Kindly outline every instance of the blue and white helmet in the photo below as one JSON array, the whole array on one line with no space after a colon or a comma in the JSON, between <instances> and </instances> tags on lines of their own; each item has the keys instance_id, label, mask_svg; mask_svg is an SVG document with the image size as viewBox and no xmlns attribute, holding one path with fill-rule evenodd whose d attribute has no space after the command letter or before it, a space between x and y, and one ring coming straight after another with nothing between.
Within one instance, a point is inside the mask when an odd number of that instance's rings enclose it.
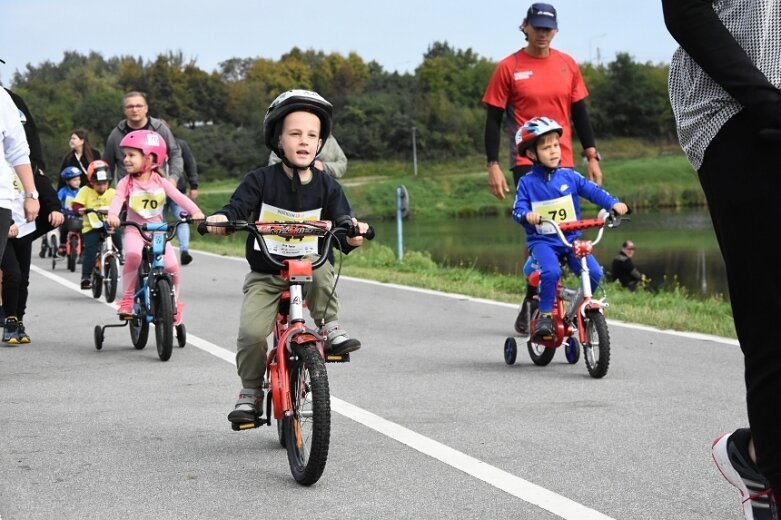
<instances>
[{"instance_id":1,"label":"blue and white helmet","mask_svg":"<svg viewBox=\"0 0 781 520\"><path fill-rule=\"evenodd\" d=\"M518 130L515 136L515 141L519 154L524 155L525 150L533 146L540 137L551 132L557 132L560 137L563 133L563 128L554 120L550 118L542 116L543 117L535 117L525 122L523 126Z\"/></svg>"},{"instance_id":2,"label":"blue and white helmet","mask_svg":"<svg viewBox=\"0 0 781 520\"><path fill-rule=\"evenodd\" d=\"M67 181L76 177L80 176L82 172L79 168L73 166L69 166L60 171L60 176L63 180Z\"/></svg>"}]
</instances>

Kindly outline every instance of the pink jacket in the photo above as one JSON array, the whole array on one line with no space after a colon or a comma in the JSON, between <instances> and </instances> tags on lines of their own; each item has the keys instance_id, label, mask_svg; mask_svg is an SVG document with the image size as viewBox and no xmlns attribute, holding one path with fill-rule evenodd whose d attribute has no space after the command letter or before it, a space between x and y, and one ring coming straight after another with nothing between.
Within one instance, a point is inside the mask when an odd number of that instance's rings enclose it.
<instances>
[{"instance_id":1,"label":"pink jacket","mask_svg":"<svg viewBox=\"0 0 781 520\"><path fill-rule=\"evenodd\" d=\"M163 222L166 198L169 197L181 207L192 215L200 211L197 205L168 181L153 171L147 183L142 183L131 175L124 176L118 183L116 189L116 194L109 207L109 216L118 216L126 201L128 206L127 219L140 224L154 222Z\"/></svg>"}]
</instances>

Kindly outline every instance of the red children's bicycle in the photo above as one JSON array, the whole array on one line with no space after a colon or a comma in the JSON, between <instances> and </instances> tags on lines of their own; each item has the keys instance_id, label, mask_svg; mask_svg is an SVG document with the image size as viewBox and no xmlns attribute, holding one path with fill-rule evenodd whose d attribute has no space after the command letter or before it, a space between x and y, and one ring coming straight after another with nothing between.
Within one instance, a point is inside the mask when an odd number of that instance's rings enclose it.
<instances>
[{"instance_id":1,"label":"red children's bicycle","mask_svg":"<svg viewBox=\"0 0 781 520\"><path fill-rule=\"evenodd\" d=\"M61 245L65 248L64 258L67 258L67 267L70 272L75 272L77 263L82 253L82 238L81 234L83 222L82 217L77 215L70 215L66 217L65 225L67 226L68 231L65 243ZM54 253L52 256L52 269L55 269L57 261L64 257L57 254L56 246L54 246Z\"/></svg>"},{"instance_id":2,"label":"red children's bicycle","mask_svg":"<svg viewBox=\"0 0 781 520\"><path fill-rule=\"evenodd\" d=\"M565 344L565 355L568 362L574 364L580 359L581 347L589 375L594 378L603 378L607 373L610 361L610 338L604 310L608 305L604 298L598 299L593 297L590 277L586 257L591 254L595 245L601 241L605 227L612 228L616 227L622 222L622 217L613 212L602 210L597 218L586 219L559 223L543 217L540 221L552 225L562 243L573 250L581 265L580 284L578 288L565 288L560 278L558 282L552 316L554 328L554 337L549 340L534 341L534 334L539 314L538 303L536 299L531 300L529 311L530 327L527 348L531 359L537 366L546 366L551 362L558 347ZM569 231L590 229L599 228L598 234L594 240L575 240L570 244L564 233ZM517 340L513 337L507 337L504 346L504 360L509 365L515 364L517 356Z\"/></svg>"},{"instance_id":3,"label":"red children's bicycle","mask_svg":"<svg viewBox=\"0 0 781 520\"><path fill-rule=\"evenodd\" d=\"M310 236L325 237L321 250L328 253L331 241L336 235L357 236L357 229L348 223L334 228L331 221L283 222L262 222L230 221L208 224L212 226L226 227L230 231L246 231L254 235L257 243L267 261L279 269L280 276L289 283L288 289L283 292L273 333L273 345L269 349L263 386L266 398L265 415L252 423L233 424L233 429L242 430L271 424L272 416L276 421L280 444L286 448L291 472L297 483L310 486L321 478L327 460L330 440L330 393L325 362L349 362L350 354L334 355L324 352L324 338L316 331L305 326L303 285L313 280L313 272L327 261L328 255L324 254L314 261L307 258L291 258L280 261L270 253L263 237L267 235L292 239ZM372 227L363 236L371 240L375 234ZM206 233L206 226L204 222L197 227L200 233Z\"/></svg>"}]
</instances>

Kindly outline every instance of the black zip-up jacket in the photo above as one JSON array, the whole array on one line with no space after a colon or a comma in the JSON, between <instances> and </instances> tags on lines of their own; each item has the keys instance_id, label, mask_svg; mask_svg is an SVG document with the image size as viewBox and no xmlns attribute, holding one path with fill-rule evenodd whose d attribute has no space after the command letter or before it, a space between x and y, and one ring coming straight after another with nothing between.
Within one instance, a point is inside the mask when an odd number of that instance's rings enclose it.
<instances>
[{"instance_id":1,"label":"black zip-up jacket","mask_svg":"<svg viewBox=\"0 0 781 520\"><path fill-rule=\"evenodd\" d=\"M226 215L229 220L247 220L253 222L258 220L262 203L290 211L308 211L320 209L320 220L330 220L335 222L352 215L351 207L339 183L327 174L312 167L312 180L303 186L295 182L287 176L281 163L265 166L248 173L232 195L228 204L215 213ZM254 236L250 235L246 240L245 255L252 270L259 273L278 274L278 269L269 264L263 257L262 253L254 248ZM355 248L342 239L331 243L346 253ZM319 240L319 250L323 255L323 240Z\"/></svg>"}]
</instances>

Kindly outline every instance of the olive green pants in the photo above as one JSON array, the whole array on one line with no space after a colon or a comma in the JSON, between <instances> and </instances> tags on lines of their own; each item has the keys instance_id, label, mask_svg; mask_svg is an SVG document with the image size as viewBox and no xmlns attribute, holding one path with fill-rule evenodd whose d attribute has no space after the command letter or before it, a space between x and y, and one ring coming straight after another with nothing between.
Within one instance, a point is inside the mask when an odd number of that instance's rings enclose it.
<instances>
[{"instance_id":1,"label":"olive green pants","mask_svg":"<svg viewBox=\"0 0 781 520\"><path fill-rule=\"evenodd\" d=\"M243 388L256 388L261 385L265 371L269 336L273 331L282 292L288 288L288 283L279 276L254 272L249 272L245 278L243 289L244 297L241 310L237 343L236 365L238 374L241 379ZM306 304L317 325L337 320L339 308L337 294L330 297L334 281L333 265L327 260L324 265L313 271L313 282L304 285L304 293Z\"/></svg>"}]
</instances>

